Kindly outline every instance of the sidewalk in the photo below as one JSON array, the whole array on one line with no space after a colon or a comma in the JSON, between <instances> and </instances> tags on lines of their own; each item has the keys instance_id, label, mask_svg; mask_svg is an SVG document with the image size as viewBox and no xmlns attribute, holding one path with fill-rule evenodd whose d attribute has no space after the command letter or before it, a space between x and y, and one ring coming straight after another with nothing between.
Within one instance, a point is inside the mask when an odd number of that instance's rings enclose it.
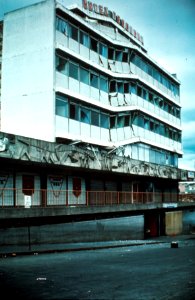
<instances>
[{"instance_id":1,"label":"sidewalk","mask_svg":"<svg viewBox=\"0 0 195 300\"><path fill-rule=\"evenodd\" d=\"M178 245L193 239L195 240L195 235L191 234L192 235L169 236L164 236L158 237L142 240L124 240L114 241L92 242L77 243L49 244L45 244L23 245L10 245L0 246L0 257L4 257L11 256L13 257L17 255L37 255L43 253L52 253L73 251L90 250L121 247L136 246L146 245L153 244L168 243L177 242Z\"/></svg>"}]
</instances>

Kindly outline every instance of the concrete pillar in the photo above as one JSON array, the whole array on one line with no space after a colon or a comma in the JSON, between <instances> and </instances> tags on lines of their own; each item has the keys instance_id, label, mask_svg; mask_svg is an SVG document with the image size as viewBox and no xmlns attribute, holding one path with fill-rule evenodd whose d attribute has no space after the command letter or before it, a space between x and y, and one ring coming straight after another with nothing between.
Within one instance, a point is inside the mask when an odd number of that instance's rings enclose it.
<instances>
[{"instance_id":1,"label":"concrete pillar","mask_svg":"<svg viewBox=\"0 0 195 300\"><path fill-rule=\"evenodd\" d=\"M182 223L183 224L182 218L183 220L182 211L173 211L171 212L166 212L165 215L165 231L166 235L175 235L182 234L183 225L182 227Z\"/></svg>"}]
</instances>

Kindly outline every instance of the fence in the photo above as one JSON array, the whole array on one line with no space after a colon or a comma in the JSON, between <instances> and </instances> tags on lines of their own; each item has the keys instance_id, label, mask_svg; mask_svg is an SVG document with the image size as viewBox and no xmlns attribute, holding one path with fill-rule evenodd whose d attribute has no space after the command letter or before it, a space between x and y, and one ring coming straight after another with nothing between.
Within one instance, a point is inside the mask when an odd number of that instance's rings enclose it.
<instances>
[{"instance_id":1,"label":"fence","mask_svg":"<svg viewBox=\"0 0 195 300\"><path fill-rule=\"evenodd\" d=\"M63 206L99 206L112 205L135 204L164 203L177 202L195 202L195 194L187 194L165 193L134 192L102 191L91 191L57 190L47 190L43 189L39 190L32 190L12 189L4 188L0 190L0 207L40 207Z\"/></svg>"}]
</instances>

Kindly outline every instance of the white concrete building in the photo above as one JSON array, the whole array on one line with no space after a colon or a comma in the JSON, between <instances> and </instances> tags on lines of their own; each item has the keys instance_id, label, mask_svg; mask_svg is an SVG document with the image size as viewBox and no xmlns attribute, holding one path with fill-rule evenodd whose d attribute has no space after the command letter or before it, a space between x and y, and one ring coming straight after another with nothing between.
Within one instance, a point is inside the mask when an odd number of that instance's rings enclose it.
<instances>
[{"instance_id":1,"label":"white concrete building","mask_svg":"<svg viewBox=\"0 0 195 300\"><path fill-rule=\"evenodd\" d=\"M88 151L87 157L93 156L90 162L85 160L87 155L83 154L81 164L76 166L80 171L81 185L84 190L104 189L118 191L119 173L124 175L125 179L120 180L120 190L124 191L143 192L147 191L165 193L178 193L178 158L182 156L181 127L180 83L176 76L168 72L151 58L144 46L143 37L125 21L110 9L85 0L81 1L81 5L73 5L67 9L61 0L46 0L39 3L5 14L2 24L3 40L1 74L1 118L0 129L2 133L2 145L5 140L6 135L20 136L27 140L39 140L38 144L48 143L49 147L53 145L59 149L62 145L77 146ZM59 164L75 168L73 152L72 160L65 163L63 154L56 151L50 156L44 154L41 161L38 146L33 153L20 151L18 155L21 160L27 160ZM94 173L88 178L81 172L83 168L99 172L98 176ZM110 184L106 182L114 172L115 177ZM66 188L70 189L71 184L67 183ZM41 174L36 174L37 178L41 178ZM29 142L33 150L34 144ZM102 173L106 169L107 174Z\"/></svg>"}]
</instances>

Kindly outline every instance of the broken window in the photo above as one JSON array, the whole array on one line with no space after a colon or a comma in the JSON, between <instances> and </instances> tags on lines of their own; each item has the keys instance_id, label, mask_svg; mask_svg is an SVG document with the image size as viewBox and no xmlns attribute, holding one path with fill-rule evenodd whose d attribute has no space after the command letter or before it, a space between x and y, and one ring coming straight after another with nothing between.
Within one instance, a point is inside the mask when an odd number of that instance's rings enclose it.
<instances>
[{"instance_id":1,"label":"broken window","mask_svg":"<svg viewBox=\"0 0 195 300\"><path fill-rule=\"evenodd\" d=\"M80 121L85 123L90 124L90 110L88 108L82 107L80 109Z\"/></svg>"},{"instance_id":2,"label":"broken window","mask_svg":"<svg viewBox=\"0 0 195 300\"><path fill-rule=\"evenodd\" d=\"M164 102L160 97L159 99L159 106L162 110L164 103Z\"/></svg>"},{"instance_id":3,"label":"broken window","mask_svg":"<svg viewBox=\"0 0 195 300\"><path fill-rule=\"evenodd\" d=\"M70 103L70 118L75 120L79 121L79 106L78 105L74 103Z\"/></svg>"},{"instance_id":4,"label":"broken window","mask_svg":"<svg viewBox=\"0 0 195 300\"><path fill-rule=\"evenodd\" d=\"M67 37L68 35L68 23L64 20L60 18L57 16L56 19L56 29L61 32L65 34Z\"/></svg>"},{"instance_id":5,"label":"broken window","mask_svg":"<svg viewBox=\"0 0 195 300\"><path fill-rule=\"evenodd\" d=\"M137 95L140 97L142 97L142 89L139 85L137 88Z\"/></svg>"},{"instance_id":6,"label":"broken window","mask_svg":"<svg viewBox=\"0 0 195 300\"><path fill-rule=\"evenodd\" d=\"M123 52L123 56L122 61L124 62L128 62L128 52Z\"/></svg>"},{"instance_id":7,"label":"broken window","mask_svg":"<svg viewBox=\"0 0 195 300\"><path fill-rule=\"evenodd\" d=\"M64 74L64 75L68 75L68 64L67 60L59 56L56 56L56 70Z\"/></svg>"},{"instance_id":8,"label":"broken window","mask_svg":"<svg viewBox=\"0 0 195 300\"><path fill-rule=\"evenodd\" d=\"M114 54L114 49L113 48L109 48L108 51L108 59L113 60L115 59Z\"/></svg>"},{"instance_id":9,"label":"broken window","mask_svg":"<svg viewBox=\"0 0 195 300\"><path fill-rule=\"evenodd\" d=\"M126 115L125 118L124 126L126 127L130 126L130 116L128 115Z\"/></svg>"},{"instance_id":10,"label":"broken window","mask_svg":"<svg viewBox=\"0 0 195 300\"><path fill-rule=\"evenodd\" d=\"M124 93L129 93L129 83L124 83Z\"/></svg>"},{"instance_id":11,"label":"broken window","mask_svg":"<svg viewBox=\"0 0 195 300\"><path fill-rule=\"evenodd\" d=\"M92 38L91 37L90 42L91 40L90 49L96 52L98 52L98 44L97 40L96 40Z\"/></svg>"},{"instance_id":12,"label":"broken window","mask_svg":"<svg viewBox=\"0 0 195 300\"><path fill-rule=\"evenodd\" d=\"M112 93L116 92L116 81L112 81L114 80L110 81L110 93Z\"/></svg>"},{"instance_id":13,"label":"broken window","mask_svg":"<svg viewBox=\"0 0 195 300\"><path fill-rule=\"evenodd\" d=\"M116 128L116 116L111 116L110 119L110 127L111 129Z\"/></svg>"}]
</instances>

